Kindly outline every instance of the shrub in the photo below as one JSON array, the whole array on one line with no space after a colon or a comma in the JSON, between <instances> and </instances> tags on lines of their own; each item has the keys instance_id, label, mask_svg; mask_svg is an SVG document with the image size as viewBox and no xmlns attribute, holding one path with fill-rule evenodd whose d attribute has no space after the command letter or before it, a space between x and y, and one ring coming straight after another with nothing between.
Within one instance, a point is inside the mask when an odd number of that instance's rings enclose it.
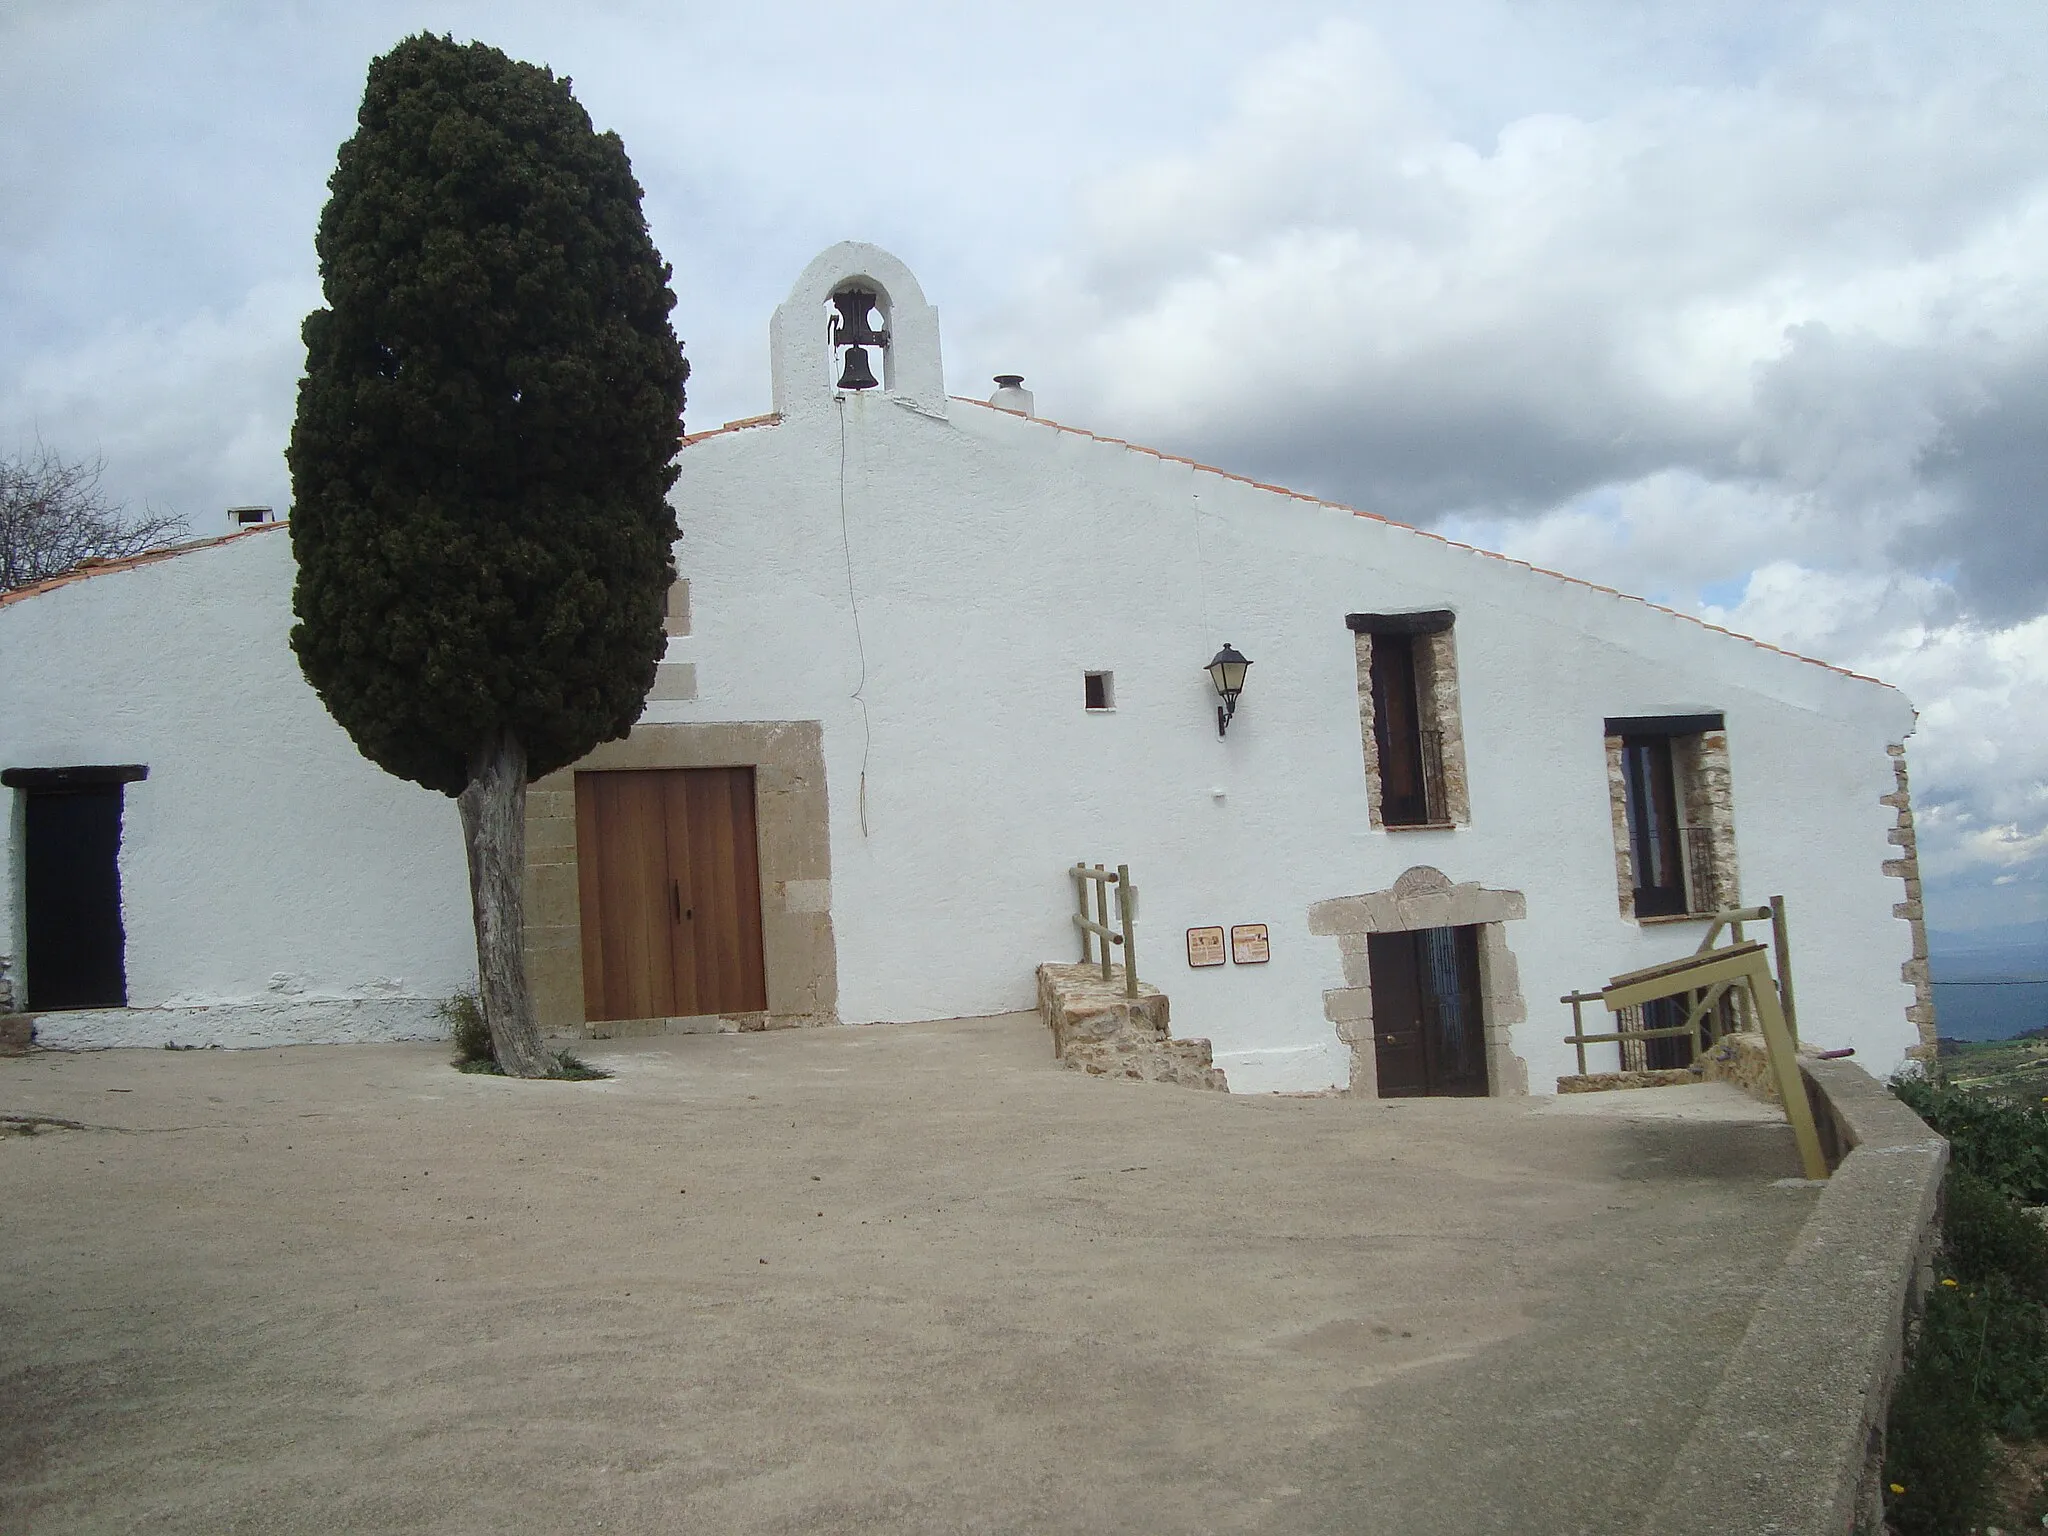
<instances>
[{"instance_id":1,"label":"shrub","mask_svg":"<svg viewBox=\"0 0 2048 1536\"><path fill-rule=\"evenodd\" d=\"M1999 1280L2017 1294L2037 1302L2048 1302L2048 1233L1990 1181L1959 1164L1950 1169L1945 1192L1944 1244L1952 1276L1962 1282L1976 1284Z\"/></svg>"},{"instance_id":2,"label":"shrub","mask_svg":"<svg viewBox=\"0 0 2048 1536\"><path fill-rule=\"evenodd\" d=\"M438 1011L450 1023L452 1036L457 1053L455 1066L476 1071L481 1064L495 1069L497 1065L491 1034L475 992L465 991L456 994L443 1003Z\"/></svg>"},{"instance_id":3,"label":"shrub","mask_svg":"<svg viewBox=\"0 0 2048 1536\"><path fill-rule=\"evenodd\" d=\"M1956 1372L1946 1351L1928 1348L1930 1330L1949 1335L1944 1317L1956 1309L1937 1289L1923 1317L1920 1340L1894 1394L1887 1431L1884 1476L1890 1494L1885 1501L1889 1528L1902 1536L1958 1536L1976 1526L1988 1508L1993 1443L1989 1411L1973 1398L1968 1377Z\"/></svg>"},{"instance_id":4,"label":"shrub","mask_svg":"<svg viewBox=\"0 0 2048 1536\"><path fill-rule=\"evenodd\" d=\"M1951 1143L1953 1162L1991 1184L2011 1198L2027 1205L2048 1204L2048 1110L1917 1076L1899 1075L1890 1086L1897 1097Z\"/></svg>"}]
</instances>

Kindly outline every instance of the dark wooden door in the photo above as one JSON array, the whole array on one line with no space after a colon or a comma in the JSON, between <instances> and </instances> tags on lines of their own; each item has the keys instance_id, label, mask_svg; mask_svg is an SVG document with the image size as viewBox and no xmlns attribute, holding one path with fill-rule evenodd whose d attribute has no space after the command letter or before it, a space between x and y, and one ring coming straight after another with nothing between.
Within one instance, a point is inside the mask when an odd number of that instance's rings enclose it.
<instances>
[{"instance_id":1,"label":"dark wooden door","mask_svg":"<svg viewBox=\"0 0 2048 1536\"><path fill-rule=\"evenodd\" d=\"M28 793L24 810L24 874L27 1005L30 1010L125 1006L125 942L121 915L118 861L122 806L120 784Z\"/></svg>"},{"instance_id":2,"label":"dark wooden door","mask_svg":"<svg viewBox=\"0 0 2048 1536\"><path fill-rule=\"evenodd\" d=\"M1468 926L1371 935L1368 939L1376 1060L1380 1096L1484 1096L1487 1090L1476 928Z\"/></svg>"},{"instance_id":3,"label":"dark wooden door","mask_svg":"<svg viewBox=\"0 0 2048 1536\"><path fill-rule=\"evenodd\" d=\"M24 876L27 1009L36 1010L126 1006L125 961L118 864L122 806L121 785L105 784L67 790L29 792L24 807Z\"/></svg>"},{"instance_id":4,"label":"dark wooden door","mask_svg":"<svg viewBox=\"0 0 2048 1536\"><path fill-rule=\"evenodd\" d=\"M579 893L583 936L586 1017L593 1021L755 1011L766 1007L753 772L751 768L592 772L577 775Z\"/></svg>"},{"instance_id":5,"label":"dark wooden door","mask_svg":"<svg viewBox=\"0 0 2048 1536\"><path fill-rule=\"evenodd\" d=\"M1421 976L1413 933L1370 934L1368 944L1378 1092L1383 1097L1420 1095L1429 1091L1425 1046L1426 1020Z\"/></svg>"}]
</instances>

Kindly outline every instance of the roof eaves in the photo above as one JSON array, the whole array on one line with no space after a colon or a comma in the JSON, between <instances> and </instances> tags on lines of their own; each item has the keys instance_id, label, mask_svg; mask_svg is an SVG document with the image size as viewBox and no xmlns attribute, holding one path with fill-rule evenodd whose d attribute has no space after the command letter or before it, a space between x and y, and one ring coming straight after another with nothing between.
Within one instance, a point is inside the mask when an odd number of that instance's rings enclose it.
<instances>
[{"instance_id":1,"label":"roof eaves","mask_svg":"<svg viewBox=\"0 0 2048 1536\"><path fill-rule=\"evenodd\" d=\"M1197 471L1376 522L1575 586L1629 601L1768 651L1859 681L1898 691L1896 685L1711 623L1692 614L1613 588L1546 568L1367 511L1332 502L1281 486L1261 482L1184 457L1051 420L996 406L972 397L951 397L961 403L976 405L1035 424L1188 466Z\"/></svg>"},{"instance_id":2,"label":"roof eaves","mask_svg":"<svg viewBox=\"0 0 2048 1536\"><path fill-rule=\"evenodd\" d=\"M772 412L726 422L721 427L692 434L685 434L681 439L681 445L688 446L724 435L754 428L779 424L783 419L781 413Z\"/></svg>"},{"instance_id":3,"label":"roof eaves","mask_svg":"<svg viewBox=\"0 0 2048 1536\"><path fill-rule=\"evenodd\" d=\"M225 535L187 541L144 551L135 555L113 559L90 558L68 571L34 584L0 594L1 607L97 576L132 569L289 527L286 519L235 531Z\"/></svg>"}]
</instances>

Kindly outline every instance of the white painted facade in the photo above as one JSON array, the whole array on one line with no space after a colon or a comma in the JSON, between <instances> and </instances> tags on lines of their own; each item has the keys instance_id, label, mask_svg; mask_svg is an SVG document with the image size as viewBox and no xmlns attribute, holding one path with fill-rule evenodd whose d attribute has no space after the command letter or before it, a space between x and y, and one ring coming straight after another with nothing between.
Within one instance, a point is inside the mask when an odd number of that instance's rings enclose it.
<instances>
[{"instance_id":1,"label":"white painted facade","mask_svg":"<svg viewBox=\"0 0 2048 1536\"><path fill-rule=\"evenodd\" d=\"M452 801L386 775L363 758L304 681L288 642L294 569L288 533L276 524L167 558L109 570L0 604L0 762L7 766L144 765L149 777L124 788L120 870L129 1009L40 1013L36 1037L47 1045L255 1045L425 1038L448 1033L435 1008L476 972L458 818ZM0 890L0 947L21 997L23 794L7 792L7 837Z\"/></svg>"},{"instance_id":2,"label":"white painted facade","mask_svg":"<svg viewBox=\"0 0 2048 1536\"><path fill-rule=\"evenodd\" d=\"M1788 900L1803 1036L1886 1072L1913 1045L1910 926L1894 917L1890 745L1911 733L1914 713L1899 692L1616 595L1389 523L944 393L937 317L902 264L871 246L838 245L807 268L771 326L776 417L693 439L680 458L678 572L690 582L691 633L671 639L668 660L694 668L695 697L649 703L649 723L820 721L830 810L830 909L836 943L838 1016L846 1023L978 1015L1033 1006L1035 966L1078 955L1065 868L1077 858L1130 866L1140 892L1139 973L1170 994L1176 1034L1208 1036L1236 1091L1309 1090L1347 1083L1351 1053L1325 1013L1325 993L1346 986L1338 940L1309 934L1313 903L1387 888L1415 865L1526 896L1526 917L1504 926L1529 1012L1511 1036L1534 1092L1573 1067L1560 995L1694 948L1700 923L1636 924L1618 911L1603 718L1709 712L1725 714L1743 901ZM386 777L360 758L302 681L287 645L291 572L287 538L265 533L0 605L0 766L147 762L150 779L130 786L122 871L133 1009L77 1027L44 1015L42 1039L152 1043L210 1012L222 1043L406 1034L474 969L453 803ZM1453 610L1471 817L1454 830L1376 830L1368 818L1351 613ZM834 391L825 305L853 277L881 291L892 340L880 390ZM1185 929L1266 923L1271 963L1190 970ZM1206 661L1227 640L1254 660L1229 736L1219 739ZM1114 672L1114 710L1084 710L1082 675Z\"/></svg>"}]
</instances>

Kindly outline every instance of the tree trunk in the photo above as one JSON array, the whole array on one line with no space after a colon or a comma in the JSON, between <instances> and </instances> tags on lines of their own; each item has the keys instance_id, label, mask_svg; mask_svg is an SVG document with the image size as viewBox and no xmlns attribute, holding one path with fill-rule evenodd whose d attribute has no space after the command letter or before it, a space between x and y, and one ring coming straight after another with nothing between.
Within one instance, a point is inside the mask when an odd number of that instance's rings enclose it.
<instances>
[{"instance_id":1,"label":"tree trunk","mask_svg":"<svg viewBox=\"0 0 2048 1536\"><path fill-rule=\"evenodd\" d=\"M457 800L466 843L477 950L480 1005L492 1037L496 1060L506 1074L524 1078L549 1077L556 1071L552 1055L542 1045L523 958L523 883L525 844L526 755L523 745L508 731L503 731L471 758L469 781Z\"/></svg>"}]
</instances>

